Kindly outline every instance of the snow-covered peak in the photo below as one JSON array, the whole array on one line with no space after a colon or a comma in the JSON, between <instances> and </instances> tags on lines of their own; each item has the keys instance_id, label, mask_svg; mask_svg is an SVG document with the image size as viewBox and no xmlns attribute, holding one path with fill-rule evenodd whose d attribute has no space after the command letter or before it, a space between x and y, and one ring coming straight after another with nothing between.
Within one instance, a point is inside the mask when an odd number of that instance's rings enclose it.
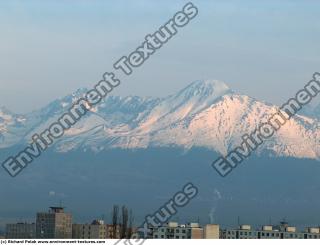
<instances>
[{"instance_id":1,"label":"snow-covered peak","mask_svg":"<svg viewBox=\"0 0 320 245\"><path fill-rule=\"evenodd\" d=\"M140 127L138 127L137 131L151 131L159 129L159 128L168 127L176 122L184 119L202 111L210 106L222 98L222 96L232 92L225 83L215 80L200 80L191 83L186 87L178 92L159 101L159 103L155 104L151 111L141 121Z\"/></svg>"},{"instance_id":2,"label":"snow-covered peak","mask_svg":"<svg viewBox=\"0 0 320 245\"><path fill-rule=\"evenodd\" d=\"M189 85L180 91L177 95L181 96L182 95L183 95L187 98L194 97L199 97L206 98L210 97L211 99L215 99L221 96L231 92L230 88L223 82L218 80L199 80L193 82Z\"/></svg>"},{"instance_id":3,"label":"snow-covered peak","mask_svg":"<svg viewBox=\"0 0 320 245\"><path fill-rule=\"evenodd\" d=\"M122 97L118 96L109 96L96 107L94 111L88 113L71 129L59 140L55 146L57 151L67 151L82 148L100 151L105 149L116 148L134 149L139 148L176 146L187 149L194 147L204 147L223 154L239 144L243 134L253 132L261 122L265 122L271 115L277 111L278 107L234 92L223 82L216 80L200 80L191 83L181 90L169 96L162 98L157 98L133 96ZM2 112L2 123L0 110L0 148L8 147L20 142L29 142L32 134L42 132L65 111L70 107L75 100L85 95L86 89L81 89L69 95L54 101L40 110L21 116ZM295 116L278 133L261 148L261 152L266 151L271 152L278 156L285 156L315 158L319 157L320 122L313 116Z\"/></svg>"},{"instance_id":4,"label":"snow-covered peak","mask_svg":"<svg viewBox=\"0 0 320 245\"><path fill-rule=\"evenodd\" d=\"M192 86L196 88L209 89L213 91L225 91L230 90L229 86L224 82L219 80L211 79L208 79L204 80L198 80L193 82L188 86Z\"/></svg>"}]
</instances>

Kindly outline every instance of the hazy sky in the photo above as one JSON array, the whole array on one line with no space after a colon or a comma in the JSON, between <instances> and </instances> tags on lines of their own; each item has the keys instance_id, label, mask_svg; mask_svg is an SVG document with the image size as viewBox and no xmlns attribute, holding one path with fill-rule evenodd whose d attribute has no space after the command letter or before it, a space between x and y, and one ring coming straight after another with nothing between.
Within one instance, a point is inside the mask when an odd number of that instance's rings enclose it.
<instances>
[{"instance_id":1,"label":"hazy sky","mask_svg":"<svg viewBox=\"0 0 320 245\"><path fill-rule=\"evenodd\" d=\"M121 86L115 90L113 94L128 95L146 95L163 96L173 93L196 79L217 79L225 81L232 89L269 102L280 104L297 92L310 78L313 72L320 71L320 23L319 18L320 1L314 0L300 1L286 0L226 1L196 1L192 1L199 8L199 15L194 19L173 38L130 76L123 78ZM146 34L155 32L158 28L173 16L188 1L120 1L70 0L26 1L2 0L0 6L0 106L5 106L15 112L27 112L41 107L53 100L68 94L81 87L92 87L105 71L113 71L112 64L120 57L128 54L142 43Z\"/></svg>"}]
</instances>

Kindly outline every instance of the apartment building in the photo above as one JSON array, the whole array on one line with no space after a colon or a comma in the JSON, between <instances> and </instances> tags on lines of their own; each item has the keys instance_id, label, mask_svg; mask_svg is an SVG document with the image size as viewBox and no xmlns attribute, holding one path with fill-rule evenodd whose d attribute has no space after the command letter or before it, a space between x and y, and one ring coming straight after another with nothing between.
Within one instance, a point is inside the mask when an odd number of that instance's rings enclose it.
<instances>
[{"instance_id":1,"label":"apartment building","mask_svg":"<svg viewBox=\"0 0 320 245\"><path fill-rule=\"evenodd\" d=\"M50 207L50 210L47 212L43 212L37 213L36 222L36 238L53 239L72 239L72 215L69 213L65 213L63 207Z\"/></svg>"},{"instance_id":2,"label":"apartment building","mask_svg":"<svg viewBox=\"0 0 320 245\"><path fill-rule=\"evenodd\" d=\"M219 239L220 235L220 226L216 224L207 224L206 226L205 224L204 231L204 239Z\"/></svg>"},{"instance_id":3,"label":"apartment building","mask_svg":"<svg viewBox=\"0 0 320 245\"><path fill-rule=\"evenodd\" d=\"M120 237L120 232L121 228L120 225L117 225L115 230L114 228L115 227L111 224L106 224L107 230L107 237L113 239L119 239Z\"/></svg>"},{"instance_id":4,"label":"apartment building","mask_svg":"<svg viewBox=\"0 0 320 245\"><path fill-rule=\"evenodd\" d=\"M104 220L95 220L90 224L73 224L72 227L72 238L77 239L106 239L110 237L108 233L110 232L108 225L104 224Z\"/></svg>"},{"instance_id":5,"label":"apartment building","mask_svg":"<svg viewBox=\"0 0 320 245\"><path fill-rule=\"evenodd\" d=\"M36 227L35 223L17 223L15 224L7 224L6 227L6 232L5 237L8 239L28 239L35 238L36 236Z\"/></svg>"},{"instance_id":6,"label":"apartment building","mask_svg":"<svg viewBox=\"0 0 320 245\"><path fill-rule=\"evenodd\" d=\"M260 228L262 229L256 230L252 229L250 225L242 225L238 227L240 228L234 229L229 229L221 230L220 234L220 238L225 239L320 239L320 230L318 227L314 227L306 228L305 231L297 231L297 228L293 226L289 226L287 222L281 222L280 225L275 226L269 225L265 225Z\"/></svg>"},{"instance_id":7,"label":"apartment building","mask_svg":"<svg viewBox=\"0 0 320 245\"><path fill-rule=\"evenodd\" d=\"M219 225L207 225L203 228L197 223L191 223L180 225L176 222L170 222L165 225L166 226L156 227L152 227L151 230L151 237L149 238L158 239L202 239L206 238L211 239L218 239L219 237Z\"/></svg>"}]
</instances>

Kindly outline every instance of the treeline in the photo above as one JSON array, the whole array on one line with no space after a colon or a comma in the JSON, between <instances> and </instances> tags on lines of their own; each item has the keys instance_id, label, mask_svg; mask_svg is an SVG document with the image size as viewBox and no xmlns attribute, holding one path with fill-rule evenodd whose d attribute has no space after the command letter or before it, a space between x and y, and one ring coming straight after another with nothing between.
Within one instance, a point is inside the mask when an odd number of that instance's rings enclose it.
<instances>
[{"instance_id":1,"label":"treeline","mask_svg":"<svg viewBox=\"0 0 320 245\"><path fill-rule=\"evenodd\" d=\"M133 230L133 226L134 218L131 208L130 210L124 205L120 207L119 205L114 205L112 211L112 239L116 239L120 238L122 239L129 238L132 236Z\"/></svg>"}]
</instances>

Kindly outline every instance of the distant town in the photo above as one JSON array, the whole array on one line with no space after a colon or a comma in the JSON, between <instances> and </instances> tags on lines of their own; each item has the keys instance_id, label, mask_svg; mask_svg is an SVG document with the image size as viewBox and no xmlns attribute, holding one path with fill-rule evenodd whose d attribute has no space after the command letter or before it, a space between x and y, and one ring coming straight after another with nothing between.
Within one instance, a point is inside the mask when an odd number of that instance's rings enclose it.
<instances>
[{"instance_id":1,"label":"distant town","mask_svg":"<svg viewBox=\"0 0 320 245\"><path fill-rule=\"evenodd\" d=\"M143 231L132 225L133 221L132 214L125 206L114 206L111 224L106 224L103 220L97 219L85 224L77 224L72 222L72 214L65 211L64 207L50 207L47 212L37 212L35 223L31 223L23 222L7 224L4 236L0 236L1 239L121 239L130 238L133 234L137 237L151 239L320 239L320 227L307 227L303 230L299 230L295 227L290 225L285 220L276 225L267 224L257 229L248 224L241 224L234 228L221 228L219 224L208 224L202 225L198 223L193 223L181 224L171 221L160 226L148 226L148 229Z\"/></svg>"}]
</instances>

